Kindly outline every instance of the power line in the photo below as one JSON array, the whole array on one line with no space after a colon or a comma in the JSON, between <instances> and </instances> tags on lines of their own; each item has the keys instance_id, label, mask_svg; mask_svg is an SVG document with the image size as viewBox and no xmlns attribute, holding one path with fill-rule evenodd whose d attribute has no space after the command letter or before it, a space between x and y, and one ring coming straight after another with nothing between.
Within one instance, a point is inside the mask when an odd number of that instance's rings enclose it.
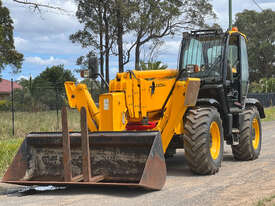
<instances>
[{"instance_id":1,"label":"power line","mask_svg":"<svg viewBox=\"0 0 275 206\"><path fill-rule=\"evenodd\" d=\"M257 0L252 0L257 7L262 11L265 10L255 1Z\"/></svg>"}]
</instances>

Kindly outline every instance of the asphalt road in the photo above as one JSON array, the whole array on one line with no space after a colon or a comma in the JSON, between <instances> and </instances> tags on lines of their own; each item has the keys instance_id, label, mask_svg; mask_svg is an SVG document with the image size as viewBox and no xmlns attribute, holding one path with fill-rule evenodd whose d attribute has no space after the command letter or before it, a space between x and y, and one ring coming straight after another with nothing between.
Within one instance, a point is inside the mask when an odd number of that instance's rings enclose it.
<instances>
[{"instance_id":1,"label":"asphalt road","mask_svg":"<svg viewBox=\"0 0 275 206\"><path fill-rule=\"evenodd\" d=\"M116 205L120 206L137 205L157 205L155 206L165 205L252 205L261 199L275 194L275 122L267 122L263 124L263 140L262 151L259 159L253 161L243 162L234 161L232 155L231 148L226 145L222 167L217 174L210 176L197 176L190 172L184 159L184 152L180 150L174 158L167 160L167 166L168 174L166 183L164 187L161 191L150 192L139 189L100 187L101 188L82 187L72 188L61 190L38 193L26 196L10 195L2 195L7 191L11 191L12 186L0 183L0 205L7 206L5 205L18 206L45 206L52 205L65 206L78 205L82 206L95 205Z\"/></svg>"}]
</instances>

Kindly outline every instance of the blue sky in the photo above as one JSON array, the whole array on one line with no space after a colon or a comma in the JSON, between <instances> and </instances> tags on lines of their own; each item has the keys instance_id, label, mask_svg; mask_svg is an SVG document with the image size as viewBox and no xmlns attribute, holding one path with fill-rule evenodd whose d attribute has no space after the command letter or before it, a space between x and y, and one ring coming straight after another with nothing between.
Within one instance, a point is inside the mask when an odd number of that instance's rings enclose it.
<instances>
[{"instance_id":1,"label":"blue sky","mask_svg":"<svg viewBox=\"0 0 275 206\"><path fill-rule=\"evenodd\" d=\"M73 70L78 68L75 63L78 57L87 53L87 49L82 49L79 45L70 43L69 35L79 30L81 26L73 15L76 10L76 6L73 0L37 0L36 2L60 6L71 12L67 14L47 9L41 9L41 13L35 12L28 7L15 3L10 0L2 0L4 5L10 9L11 15L14 22L14 34L16 49L20 52L24 54L24 61L21 74L12 74L10 68L6 68L2 73L2 77L6 79L13 79L17 80L23 77L36 76L47 67L59 64L64 64L65 68ZM173 38L166 38L165 43L161 48L157 59L168 65L169 68L176 68L181 35L180 33ZM212 0L211 2L218 17L216 20L210 19L207 21L219 23L225 31L228 26L228 0ZM235 14L245 9L261 11L252 0L233 0L233 19ZM256 0L263 9L271 9L275 11L275 0ZM117 62L117 57L111 57L110 62L111 78L113 78L118 69ZM134 64L133 57L125 69L132 69ZM146 54L146 47L143 52ZM142 53L141 57L145 56ZM76 77L79 75L75 73Z\"/></svg>"}]
</instances>

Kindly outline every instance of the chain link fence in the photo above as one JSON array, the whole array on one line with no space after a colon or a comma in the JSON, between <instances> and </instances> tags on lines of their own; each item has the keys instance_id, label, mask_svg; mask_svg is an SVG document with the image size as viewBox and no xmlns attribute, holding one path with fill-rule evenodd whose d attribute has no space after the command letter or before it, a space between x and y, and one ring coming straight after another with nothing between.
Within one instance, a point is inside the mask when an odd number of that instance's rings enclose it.
<instances>
[{"instance_id":1,"label":"chain link fence","mask_svg":"<svg viewBox=\"0 0 275 206\"><path fill-rule=\"evenodd\" d=\"M61 110L63 106L69 107L63 82L52 83L43 81L39 82L35 82L29 81L27 85L23 85L22 89L13 89L13 82L11 85L11 95L6 94L0 98L0 175L0 179L4 174L11 162L18 149L26 135L31 132L62 132L61 119ZM68 108L68 115L69 131L80 131L80 114L77 110ZM107 92L107 88L101 87L101 84L98 82L87 81L86 85L96 103L98 102L99 94Z\"/></svg>"},{"instance_id":2,"label":"chain link fence","mask_svg":"<svg viewBox=\"0 0 275 206\"><path fill-rule=\"evenodd\" d=\"M264 107L268 107L275 106L275 93L252 93L248 94L249 99L250 98L254 98L257 99L261 102Z\"/></svg>"},{"instance_id":3,"label":"chain link fence","mask_svg":"<svg viewBox=\"0 0 275 206\"><path fill-rule=\"evenodd\" d=\"M63 83L51 85L50 84L30 87L25 87L22 89L15 89L13 93L8 97L0 101L0 121L3 123L0 129L0 139L7 139L8 136L23 137L31 131L42 131L40 132L49 131L49 132L56 131L61 131L61 110L63 106L69 107L68 106L65 89ZM97 103L101 93L107 92L107 88L103 87L99 82L88 82L87 87L91 94L93 99ZM78 124L79 124L79 113L75 110L69 110L70 114L72 114L71 121L73 131L79 128Z\"/></svg>"}]
</instances>

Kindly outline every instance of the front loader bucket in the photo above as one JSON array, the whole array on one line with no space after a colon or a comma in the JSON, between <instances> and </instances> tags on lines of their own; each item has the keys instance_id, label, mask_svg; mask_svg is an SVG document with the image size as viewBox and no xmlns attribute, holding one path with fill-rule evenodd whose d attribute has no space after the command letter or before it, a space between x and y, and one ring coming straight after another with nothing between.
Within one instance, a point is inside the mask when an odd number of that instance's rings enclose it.
<instances>
[{"instance_id":1,"label":"front loader bucket","mask_svg":"<svg viewBox=\"0 0 275 206\"><path fill-rule=\"evenodd\" d=\"M85 132L75 132L67 133L63 131L62 133L31 133L26 137L12 163L3 177L2 181L6 183L11 183L25 185L120 185L134 187L140 187L157 190L161 189L165 183L166 175L166 168L160 133L156 131L132 132L98 132L88 133L85 141Z\"/></svg>"}]
</instances>

